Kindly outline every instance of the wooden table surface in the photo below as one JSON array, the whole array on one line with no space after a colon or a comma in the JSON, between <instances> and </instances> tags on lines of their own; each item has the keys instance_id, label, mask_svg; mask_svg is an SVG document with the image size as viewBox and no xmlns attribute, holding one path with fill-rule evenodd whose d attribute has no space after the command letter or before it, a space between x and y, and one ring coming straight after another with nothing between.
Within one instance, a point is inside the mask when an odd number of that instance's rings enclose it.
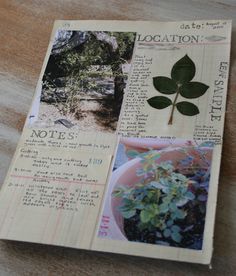
<instances>
[{"instance_id":1,"label":"wooden table surface","mask_svg":"<svg viewBox=\"0 0 236 276\"><path fill-rule=\"evenodd\" d=\"M236 19L236 0L215 1L193 0L165 0L161 1L155 0L85 0L0 0L0 183L2 184L22 130L27 113L29 109L48 44L50 34L55 19L98 19L174 21L178 20L209 19ZM100 253L56 247L17 242L0 241L0 275L155 275L204 275L208 274L221 275L235 275L236 267L236 146L235 142L236 130L236 22L233 22L233 32L230 75L225 126L224 141L216 220L214 250L212 270L205 266L201 265L181 263L105 253Z\"/></svg>"}]
</instances>

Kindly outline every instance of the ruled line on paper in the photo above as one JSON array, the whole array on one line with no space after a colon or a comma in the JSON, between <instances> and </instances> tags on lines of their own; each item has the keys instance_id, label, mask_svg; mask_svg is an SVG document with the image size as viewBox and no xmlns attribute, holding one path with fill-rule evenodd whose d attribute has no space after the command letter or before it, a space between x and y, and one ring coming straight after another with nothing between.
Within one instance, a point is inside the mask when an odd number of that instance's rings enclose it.
<instances>
[{"instance_id":1,"label":"ruled line on paper","mask_svg":"<svg viewBox=\"0 0 236 276\"><path fill-rule=\"evenodd\" d=\"M83 184L87 185L98 186L103 186L106 184L104 183L94 183L83 181L84 182L80 181L72 180L62 179L46 177L41 178L43 177L26 176L22 175L10 175L10 177L17 178L29 179L46 180L56 182L71 183L75 183L83 185Z\"/></svg>"}]
</instances>

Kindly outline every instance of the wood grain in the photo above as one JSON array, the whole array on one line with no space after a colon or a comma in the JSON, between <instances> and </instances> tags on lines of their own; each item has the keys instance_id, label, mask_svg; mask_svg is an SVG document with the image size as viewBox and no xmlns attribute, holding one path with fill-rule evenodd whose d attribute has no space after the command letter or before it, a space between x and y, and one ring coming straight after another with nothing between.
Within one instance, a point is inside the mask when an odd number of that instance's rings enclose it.
<instances>
[{"instance_id":1,"label":"wood grain","mask_svg":"<svg viewBox=\"0 0 236 276\"><path fill-rule=\"evenodd\" d=\"M201 19L236 19L236 0L223 1L183 0L176 1L134 0L99 0L89 0L85 1L75 0L56 0L52 1L44 0L0 0L0 7L0 111L0 183L2 183L20 135L26 115L30 106L35 87L46 51L54 19L113 19L167 21ZM235 22L233 22L233 34L230 75L222 161L216 223L214 256L211 271L205 266L116 255L40 245L17 242L0 242L0 275L138 275L205 275L209 274L220 275L234 275L236 268L236 175L236 147L235 143L236 131L236 98L235 94L236 86L236 40L235 36L236 28Z\"/></svg>"}]
</instances>

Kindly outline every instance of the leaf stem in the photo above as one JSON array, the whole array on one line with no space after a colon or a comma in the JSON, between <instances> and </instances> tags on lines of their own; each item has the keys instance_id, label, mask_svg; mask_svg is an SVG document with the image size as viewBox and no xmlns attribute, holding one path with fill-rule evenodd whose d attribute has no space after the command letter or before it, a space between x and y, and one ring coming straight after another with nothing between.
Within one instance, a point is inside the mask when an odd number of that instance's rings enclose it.
<instances>
[{"instance_id":1,"label":"leaf stem","mask_svg":"<svg viewBox=\"0 0 236 276\"><path fill-rule=\"evenodd\" d=\"M174 112L176 105L177 100L179 95L179 89L180 85L178 85L178 86L174 100L172 106L170 117L168 123L168 125L172 125Z\"/></svg>"}]
</instances>

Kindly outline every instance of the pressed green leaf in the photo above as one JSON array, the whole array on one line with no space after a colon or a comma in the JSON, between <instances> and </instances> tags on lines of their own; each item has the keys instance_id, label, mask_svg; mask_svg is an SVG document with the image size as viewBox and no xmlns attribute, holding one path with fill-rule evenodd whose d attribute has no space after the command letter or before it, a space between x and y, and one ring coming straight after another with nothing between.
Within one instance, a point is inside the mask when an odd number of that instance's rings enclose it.
<instances>
[{"instance_id":1,"label":"pressed green leaf","mask_svg":"<svg viewBox=\"0 0 236 276\"><path fill-rule=\"evenodd\" d=\"M180 102L176 104L176 106L178 110L181 114L189 116L193 116L199 114L199 110L197 106L192 103L185 101L181 102Z\"/></svg>"},{"instance_id":2,"label":"pressed green leaf","mask_svg":"<svg viewBox=\"0 0 236 276\"><path fill-rule=\"evenodd\" d=\"M154 77L153 80L153 84L156 89L157 90L161 93L166 94L171 94L176 93L177 87L177 86L176 82L171 79L167 77L161 76L157 77Z\"/></svg>"},{"instance_id":3,"label":"pressed green leaf","mask_svg":"<svg viewBox=\"0 0 236 276\"><path fill-rule=\"evenodd\" d=\"M171 105L172 103L172 102L169 98L162 96L154 96L156 97L149 98L147 101L150 106L157 109L163 109Z\"/></svg>"},{"instance_id":4,"label":"pressed green leaf","mask_svg":"<svg viewBox=\"0 0 236 276\"><path fill-rule=\"evenodd\" d=\"M197 98L205 94L205 93L209 87L203 83L199 82L188 82L190 83L185 83L184 85L180 87L180 95L186 98Z\"/></svg>"},{"instance_id":5,"label":"pressed green leaf","mask_svg":"<svg viewBox=\"0 0 236 276\"><path fill-rule=\"evenodd\" d=\"M189 55L186 55L174 64L171 72L171 76L174 81L179 83L182 84L183 84L192 80L195 75L195 72L196 70L194 62L187 56Z\"/></svg>"}]
</instances>

